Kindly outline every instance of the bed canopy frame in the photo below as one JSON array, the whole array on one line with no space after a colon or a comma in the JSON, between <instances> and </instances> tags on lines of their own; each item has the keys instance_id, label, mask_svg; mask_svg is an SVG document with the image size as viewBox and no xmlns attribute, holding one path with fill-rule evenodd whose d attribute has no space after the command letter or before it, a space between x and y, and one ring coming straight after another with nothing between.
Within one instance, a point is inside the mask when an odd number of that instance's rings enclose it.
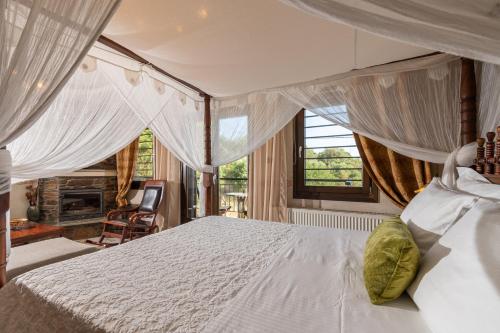
<instances>
[{"instance_id":1,"label":"bed canopy frame","mask_svg":"<svg viewBox=\"0 0 500 333\"><path fill-rule=\"evenodd\" d=\"M462 144L467 144L475 141L477 137L476 112L476 86L474 66L474 60L462 58L461 67L460 97L461 109L461 122L460 131ZM211 116L210 101L212 97L200 89L170 74L146 60L130 50L104 36L100 36L99 42L141 63L150 65L156 70L164 75L197 92L205 100L204 117L204 144L205 158L204 162L207 166L212 164L211 139ZM6 266L7 262L6 243L6 232L7 216L6 214L9 209L9 192L0 196L0 288L6 284ZM205 209L206 215L213 215L213 198L212 196L213 178L211 173L203 172L203 189L205 197Z\"/></svg>"},{"instance_id":2,"label":"bed canopy frame","mask_svg":"<svg viewBox=\"0 0 500 333\"><path fill-rule=\"evenodd\" d=\"M166 76L191 89L198 93L204 100L204 143L205 159L204 161L205 165L212 165L211 140L211 114L210 103L212 96L199 88L171 74L140 56L136 53L120 44L102 35L98 39L99 42L108 47L143 64L152 66L151 67L155 70ZM205 191L205 209L206 215L212 215L213 211L212 189L213 183L212 178L212 174L203 171L203 187Z\"/></svg>"}]
</instances>

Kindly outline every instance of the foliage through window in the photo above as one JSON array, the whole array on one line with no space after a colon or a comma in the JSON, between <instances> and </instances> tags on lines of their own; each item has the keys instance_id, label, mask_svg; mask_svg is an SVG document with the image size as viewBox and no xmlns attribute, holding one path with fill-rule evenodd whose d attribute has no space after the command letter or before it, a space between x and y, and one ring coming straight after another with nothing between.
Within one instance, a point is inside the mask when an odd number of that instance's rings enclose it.
<instances>
[{"instance_id":1,"label":"foliage through window","mask_svg":"<svg viewBox=\"0 0 500 333\"><path fill-rule=\"evenodd\" d=\"M153 135L150 129L145 129L142 133L139 138L139 147L136 164L135 175L134 180L143 180L152 179L154 176L154 144Z\"/></svg>"},{"instance_id":2,"label":"foliage through window","mask_svg":"<svg viewBox=\"0 0 500 333\"><path fill-rule=\"evenodd\" d=\"M298 198L351 201L378 201L377 190L364 170L361 158L352 132L328 120L305 109L296 118L295 140L296 144L295 148L296 158L294 173L294 197Z\"/></svg>"},{"instance_id":3,"label":"foliage through window","mask_svg":"<svg viewBox=\"0 0 500 333\"><path fill-rule=\"evenodd\" d=\"M224 215L227 216L245 218L247 213L246 200L248 185L248 158L244 157L236 161L219 167L218 170L218 184L219 208Z\"/></svg>"}]
</instances>

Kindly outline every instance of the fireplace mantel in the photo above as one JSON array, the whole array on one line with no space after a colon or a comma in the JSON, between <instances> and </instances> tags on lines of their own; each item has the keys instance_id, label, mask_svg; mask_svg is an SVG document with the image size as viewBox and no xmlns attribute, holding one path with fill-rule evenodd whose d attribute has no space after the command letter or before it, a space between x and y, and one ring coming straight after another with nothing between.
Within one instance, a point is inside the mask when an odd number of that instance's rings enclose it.
<instances>
[{"instance_id":1,"label":"fireplace mantel","mask_svg":"<svg viewBox=\"0 0 500 333\"><path fill-rule=\"evenodd\" d=\"M84 169L76 171L63 175L61 176L63 177L114 177L118 176L116 170L96 169Z\"/></svg>"}]
</instances>

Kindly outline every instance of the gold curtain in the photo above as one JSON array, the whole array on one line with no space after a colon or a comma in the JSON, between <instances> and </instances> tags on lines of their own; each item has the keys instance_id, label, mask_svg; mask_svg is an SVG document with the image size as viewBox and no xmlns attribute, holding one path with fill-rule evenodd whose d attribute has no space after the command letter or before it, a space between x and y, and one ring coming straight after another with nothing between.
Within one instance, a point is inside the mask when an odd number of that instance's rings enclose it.
<instances>
[{"instance_id":1,"label":"gold curtain","mask_svg":"<svg viewBox=\"0 0 500 333\"><path fill-rule=\"evenodd\" d=\"M431 163L406 157L395 152L381 144L360 135L355 134L356 141L365 169L375 183L394 203L400 207L405 207L412 198L416 195L415 191L429 183L432 179L434 172L433 167Z\"/></svg>"},{"instance_id":2,"label":"gold curtain","mask_svg":"<svg viewBox=\"0 0 500 333\"><path fill-rule=\"evenodd\" d=\"M133 180L135 169L137 155L138 149L139 140L138 138L116 154L117 172L118 194L117 192L116 201L118 207L122 207L127 205L128 201L126 197L129 191Z\"/></svg>"},{"instance_id":3,"label":"gold curtain","mask_svg":"<svg viewBox=\"0 0 500 333\"><path fill-rule=\"evenodd\" d=\"M286 128L284 128L262 146L249 156L248 185L248 214L249 218L280 222L287 222L287 187L286 142Z\"/></svg>"},{"instance_id":4,"label":"gold curtain","mask_svg":"<svg viewBox=\"0 0 500 333\"><path fill-rule=\"evenodd\" d=\"M155 138L154 140L155 156L155 179L166 180L166 191L164 199L159 208L159 212L157 216L157 224L161 230L163 230L174 227L180 224L180 213L181 209L180 205L181 175L181 162L170 152Z\"/></svg>"}]
</instances>

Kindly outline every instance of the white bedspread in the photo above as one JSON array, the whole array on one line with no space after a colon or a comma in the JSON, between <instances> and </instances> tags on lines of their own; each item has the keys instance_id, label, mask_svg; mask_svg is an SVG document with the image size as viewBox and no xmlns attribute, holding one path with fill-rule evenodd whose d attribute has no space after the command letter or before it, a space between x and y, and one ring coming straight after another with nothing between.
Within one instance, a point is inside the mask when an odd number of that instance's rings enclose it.
<instances>
[{"instance_id":1,"label":"white bedspread","mask_svg":"<svg viewBox=\"0 0 500 333\"><path fill-rule=\"evenodd\" d=\"M302 333L306 332L365 333L425 333L429 331L422 320L415 305L407 295L386 305L376 306L371 304L363 284L362 267L364 246L368 233L363 232L318 228L299 228L295 238L281 250L279 255L267 269L248 284L214 321L210 322L203 332L265 332Z\"/></svg>"},{"instance_id":2,"label":"white bedspread","mask_svg":"<svg viewBox=\"0 0 500 333\"><path fill-rule=\"evenodd\" d=\"M269 332L400 333L427 333L414 304L407 297L382 307L371 305L363 285L362 272L362 252L368 233L309 227L298 227L285 224L215 217L209 217L116 247L37 269L20 276L0 290L0 333L35 332L39 333L66 332L204 332Z\"/></svg>"},{"instance_id":3,"label":"white bedspread","mask_svg":"<svg viewBox=\"0 0 500 333\"><path fill-rule=\"evenodd\" d=\"M112 248L37 269L22 275L0 290L0 329L1 333L16 332L33 332L42 333L67 332L199 332L213 318L221 312L228 300L232 299L249 280L269 264L276 254L292 237L296 229L288 225L217 217L210 217Z\"/></svg>"}]
</instances>

